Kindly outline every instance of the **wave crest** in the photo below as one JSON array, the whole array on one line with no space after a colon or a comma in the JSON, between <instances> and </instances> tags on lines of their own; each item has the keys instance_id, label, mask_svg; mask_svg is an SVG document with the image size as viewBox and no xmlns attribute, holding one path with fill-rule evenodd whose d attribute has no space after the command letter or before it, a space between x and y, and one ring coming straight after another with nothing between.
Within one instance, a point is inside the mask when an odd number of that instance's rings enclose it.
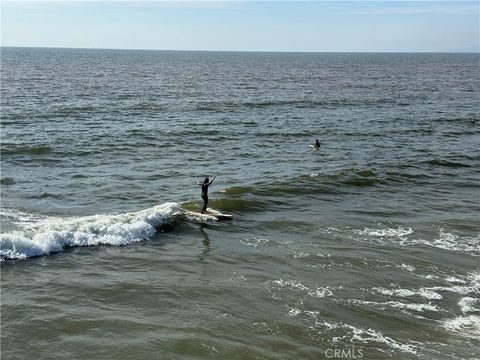
<instances>
[{"instance_id":1,"label":"wave crest","mask_svg":"<svg viewBox=\"0 0 480 360\"><path fill-rule=\"evenodd\" d=\"M22 230L0 235L0 255L2 259L23 259L62 251L68 247L102 245L125 245L143 240L155 234L157 227L170 221L174 216L184 213L179 204L175 203L165 203L142 211L111 215L96 215L70 219L55 217L47 217L38 222L24 224Z\"/></svg>"}]
</instances>

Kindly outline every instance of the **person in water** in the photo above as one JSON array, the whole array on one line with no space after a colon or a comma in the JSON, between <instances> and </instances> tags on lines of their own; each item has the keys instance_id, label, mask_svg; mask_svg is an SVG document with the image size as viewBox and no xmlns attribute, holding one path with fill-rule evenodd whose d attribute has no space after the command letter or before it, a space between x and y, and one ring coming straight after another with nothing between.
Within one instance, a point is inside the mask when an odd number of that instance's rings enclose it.
<instances>
[{"instance_id":1,"label":"person in water","mask_svg":"<svg viewBox=\"0 0 480 360\"><path fill-rule=\"evenodd\" d=\"M202 214L206 213L206 211L208 203L208 187L212 184L216 177L213 178L211 182L207 176L203 182L204 183L198 182L197 183L198 185L202 187L202 194L201 196L204 202L204 205L201 212Z\"/></svg>"},{"instance_id":2,"label":"person in water","mask_svg":"<svg viewBox=\"0 0 480 360\"><path fill-rule=\"evenodd\" d=\"M320 148L320 144L318 138L315 143L314 148L319 149Z\"/></svg>"}]
</instances>

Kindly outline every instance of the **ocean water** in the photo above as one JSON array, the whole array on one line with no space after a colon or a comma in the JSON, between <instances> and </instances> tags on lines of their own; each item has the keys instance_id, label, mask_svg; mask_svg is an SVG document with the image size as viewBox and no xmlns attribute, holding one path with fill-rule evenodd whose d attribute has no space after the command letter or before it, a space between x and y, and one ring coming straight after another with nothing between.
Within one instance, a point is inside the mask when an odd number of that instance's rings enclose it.
<instances>
[{"instance_id":1,"label":"ocean water","mask_svg":"<svg viewBox=\"0 0 480 360\"><path fill-rule=\"evenodd\" d=\"M480 99L480 56L476 54L356 54L244 53L11 48L1 48L1 358L11 359L329 359L335 354L366 359L468 359L480 357ZM232 222L204 221L185 212L202 208L198 181L207 176L217 176L210 190L210 208L235 215ZM322 145L318 151L308 146L318 138Z\"/></svg>"}]
</instances>

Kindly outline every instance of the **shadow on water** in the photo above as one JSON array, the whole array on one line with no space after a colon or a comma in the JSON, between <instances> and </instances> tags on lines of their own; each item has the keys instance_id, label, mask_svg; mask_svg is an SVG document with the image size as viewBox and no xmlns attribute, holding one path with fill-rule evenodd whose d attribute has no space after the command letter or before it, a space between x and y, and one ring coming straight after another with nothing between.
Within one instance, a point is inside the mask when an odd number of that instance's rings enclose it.
<instances>
[{"instance_id":1,"label":"shadow on water","mask_svg":"<svg viewBox=\"0 0 480 360\"><path fill-rule=\"evenodd\" d=\"M206 257L211 251L211 245L209 237L205 229L208 228L208 225L204 224L200 224L199 229L203 237L202 243L204 247L204 249L200 258L200 260L204 261Z\"/></svg>"}]
</instances>

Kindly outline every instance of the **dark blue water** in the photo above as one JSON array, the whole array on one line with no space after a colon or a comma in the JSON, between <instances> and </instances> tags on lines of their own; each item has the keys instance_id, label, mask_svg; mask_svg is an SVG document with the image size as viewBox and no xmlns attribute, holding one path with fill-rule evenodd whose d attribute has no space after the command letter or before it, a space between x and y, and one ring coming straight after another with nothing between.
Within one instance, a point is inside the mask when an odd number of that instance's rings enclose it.
<instances>
[{"instance_id":1,"label":"dark blue water","mask_svg":"<svg viewBox=\"0 0 480 360\"><path fill-rule=\"evenodd\" d=\"M479 225L480 61L479 54L338 54L183 52L65 49L1 48L1 67L2 335L2 357L10 358L239 358L324 358L330 349L362 350L365 359L402 358L450 359L479 357L480 249ZM231 223L217 223L190 216L184 211L201 209L200 190L195 181L214 175L209 208L235 215ZM320 150L307 146L320 139Z\"/></svg>"}]
</instances>

